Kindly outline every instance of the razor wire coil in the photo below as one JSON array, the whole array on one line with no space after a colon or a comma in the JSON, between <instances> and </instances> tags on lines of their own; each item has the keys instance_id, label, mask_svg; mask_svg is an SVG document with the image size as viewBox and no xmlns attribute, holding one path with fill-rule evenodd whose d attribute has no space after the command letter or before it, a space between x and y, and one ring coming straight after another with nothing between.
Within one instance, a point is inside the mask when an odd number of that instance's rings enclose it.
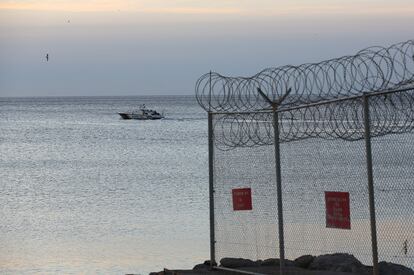
<instances>
[{"instance_id":1,"label":"razor wire coil","mask_svg":"<svg viewBox=\"0 0 414 275\"><path fill-rule=\"evenodd\" d=\"M269 104L258 91L258 89L277 105L279 116L280 142L286 142L310 138L357 140L364 138L364 124L362 95L369 95L371 126L371 136L378 136L394 133L403 133L414 129L414 39L387 47L373 47L365 49L352 56L347 56L316 63L265 69L251 78L235 77L226 77L216 73L205 74L196 82L196 100L207 111L218 113L214 125L216 144L221 150L228 150L235 147L249 147L273 144L273 119Z\"/></svg>"}]
</instances>

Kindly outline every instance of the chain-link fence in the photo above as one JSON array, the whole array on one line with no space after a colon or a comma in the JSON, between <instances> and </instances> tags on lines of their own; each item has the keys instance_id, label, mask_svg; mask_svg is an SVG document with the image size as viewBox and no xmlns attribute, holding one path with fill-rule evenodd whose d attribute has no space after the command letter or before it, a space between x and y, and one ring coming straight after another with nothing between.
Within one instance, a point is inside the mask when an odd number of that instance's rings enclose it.
<instances>
[{"instance_id":1,"label":"chain-link fence","mask_svg":"<svg viewBox=\"0 0 414 275\"><path fill-rule=\"evenodd\" d=\"M280 154L281 172L282 178L284 243L285 257L292 260L303 255L317 255L335 253L345 253L352 254L368 267L373 265L366 147L363 124L359 129L347 129L358 133L360 138L352 141L340 139L313 138L281 143ZM278 207L276 179L275 152L273 145L250 145L246 136L247 128L240 125L251 119L252 113L215 114L211 113L214 139L213 167L215 254L217 260L227 257L252 259L256 260L280 257ZM410 132L405 134L381 136L372 138L373 169L375 182L376 218L379 260L401 264L414 269L414 169L414 137ZM339 225L327 226L327 209L326 192L345 193L349 195L349 228L343 228ZM233 192L249 188L251 203L246 209L236 209ZM266 133L270 135L269 140L274 139L273 132L265 129L272 129L272 113L260 113L261 120L254 122L263 124L261 134ZM353 114L363 120L363 97L351 100L359 107L358 114ZM375 102L382 99L384 95L372 96L367 101ZM278 124L284 125L282 110ZM237 136L238 146L230 145ZM259 135L260 131L256 129L250 136ZM414 89L403 93L414 95ZM381 124L371 127L373 132ZM377 120L379 115L372 114Z\"/></svg>"},{"instance_id":2,"label":"chain-link fence","mask_svg":"<svg viewBox=\"0 0 414 275\"><path fill-rule=\"evenodd\" d=\"M197 85L198 101L209 113L211 256L211 264L227 257L260 260L279 257L280 273L286 272L289 261L301 256L340 253L352 254L366 266L372 266L372 274L379 275L379 262L386 261L414 269L414 141L412 131L414 127L414 41L408 41L386 49L361 51L358 55L295 68L266 70L252 78L229 78L210 74L208 85L203 76ZM270 74L274 83L284 82L285 94L273 93L282 86L270 84ZM351 93L334 93L340 87ZM322 88L316 95L310 90ZM340 71L342 78L336 77ZM376 74L375 80L369 78Z\"/></svg>"},{"instance_id":3,"label":"chain-link fence","mask_svg":"<svg viewBox=\"0 0 414 275\"><path fill-rule=\"evenodd\" d=\"M387 136L376 138L372 140L374 174L377 224L378 240L378 250L380 260L398 263L409 267L414 270L414 168L414 136L411 132L406 134Z\"/></svg>"},{"instance_id":4,"label":"chain-link fence","mask_svg":"<svg viewBox=\"0 0 414 275\"><path fill-rule=\"evenodd\" d=\"M274 150L269 146L254 148L238 148L228 151L216 150L214 156L214 198L215 210L216 253L217 259L231 257L253 259L275 258L279 255L278 230L277 206L275 182ZM234 211L232 198L233 198L232 190L251 188L252 211Z\"/></svg>"}]
</instances>

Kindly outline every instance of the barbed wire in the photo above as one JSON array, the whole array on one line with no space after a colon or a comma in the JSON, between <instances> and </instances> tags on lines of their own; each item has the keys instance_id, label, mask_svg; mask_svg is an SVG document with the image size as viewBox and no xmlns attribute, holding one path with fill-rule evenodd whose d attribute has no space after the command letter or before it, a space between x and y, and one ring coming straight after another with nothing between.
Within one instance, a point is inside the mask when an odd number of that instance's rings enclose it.
<instances>
[{"instance_id":1,"label":"barbed wire","mask_svg":"<svg viewBox=\"0 0 414 275\"><path fill-rule=\"evenodd\" d=\"M354 98L341 100L336 102L290 109L279 112L279 128L280 142L287 142L301 140L309 138L340 139L351 141L359 140L364 138L364 107L362 97L352 97ZM270 110L260 112L234 113L219 113L214 115L214 133L215 145L222 150L230 150L236 147L250 147L268 145L272 145L274 141L273 122L273 114ZM369 97L371 133L372 137L409 132L414 129L414 87L413 89L378 95Z\"/></svg>"},{"instance_id":2,"label":"barbed wire","mask_svg":"<svg viewBox=\"0 0 414 275\"><path fill-rule=\"evenodd\" d=\"M196 97L199 104L206 110L215 113L214 129L215 143L221 150L229 150L235 147L248 147L274 144L273 117L270 104L264 97L278 104L280 139L281 143L309 138L356 140L364 138L364 117L362 95L367 94L369 98L371 125L371 137L380 136L392 133L403 133L413 130L414 124L414 39L387 48L373 47L360 51L356 56L347 56L318 63L267 69L250 78L232 77L225 77L216 73L206 74L199 79L196 85ZM265 95L260 95L259 90Z\"/></svg>"},{"instance_id":3,"label":"barbed wire","mask_svg":"<svg viewBox=\"0 0 414 275\"><path fill-rule=\"evenodd\" d=\"M294 66L289 65L276 68L268 68L251 77L226 77L214 72L203 75L196 83L196 98L201 107L207 111L220 112L237 112L259 110L270 106L258 93L256 89L260 88L267 97L274 101L279 101L284 98L278 105L283 106L295 106L333 99L360 95L365 92L374 92L391 89L412 83L414 79L414 39L401 43L395 44L387 48L381 47L371 47L363 50L352 56L346 56L317 63L305 64ZM291 90L290 95L285 94Z\"/></svg>"}]
</instances>

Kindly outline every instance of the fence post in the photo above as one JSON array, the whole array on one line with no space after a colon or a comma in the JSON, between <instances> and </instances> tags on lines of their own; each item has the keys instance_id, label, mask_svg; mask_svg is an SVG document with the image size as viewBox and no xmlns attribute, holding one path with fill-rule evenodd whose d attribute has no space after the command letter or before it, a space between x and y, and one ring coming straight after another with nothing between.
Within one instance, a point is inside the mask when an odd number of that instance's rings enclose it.
<instances>
[{"instance_id":1,"label":"fence post","mask_svg":"<svg viewBox=\"0 0 414 275\"><path fill-rule=\"evenodd\" d=\"M278 107L277 103L273 103L272 106L273 114L274 136L275 163L276 173L277 196L278 210L279 247L280 261L280 274L283 275L284 269L285 254L284 235L283 207L282 194L282 187L280 155L280 151L279 128L279 116L277 108Z\"/></svg>"},{"instance_id":2,"label":"fence post","mask_svg":"<svg viewBox=\"0 0 414 275\"><path fill-rule=\"evenodd\" d=\"M379 275L378 262L378 257L377 234L376 225L375 202L374 191L373 170L372 157L371 140L371 136L369 106L369 98L366 93L361 97L363 98L364 116L364 130L366 153L367 176L368 180L369 202L370 217L371 237L372 246L373 268L373 275Z\"/></svg>"},{"instance_id":3,"label":"fence post","mask_svg":"<svg viewBox=\"0 0 414 275\"><path fill-rule=\"evenodd\" d=\"M210 267L212 268L216 265L215 256L215 228L214 205L214 170L213 172L214 164L214 146L213 123L213 116L211 112L208 112L208 143L209 153L208 151L209 159L209 191L210 225Z\"/></svg>"},{"instance_id":4,"label":"fence post","mask_svg":"<svg viewBox=\"0 0 414 275\"><path fill-rule=\"evenodd\" d=\"M278 211L278 220L279 242L280 268L280 275L284 274L285 251L284 238L284 231L283 210L282 189L281 168L280 159L279 120L278 107L281 102L290 94L292 88L289 88L285 95L277 101L272 101L259 87L257 90L264 100L269 103L272 107L273 117L274 139L275 160L276 178L277 197Z\"/></svg>"}]
</instances>

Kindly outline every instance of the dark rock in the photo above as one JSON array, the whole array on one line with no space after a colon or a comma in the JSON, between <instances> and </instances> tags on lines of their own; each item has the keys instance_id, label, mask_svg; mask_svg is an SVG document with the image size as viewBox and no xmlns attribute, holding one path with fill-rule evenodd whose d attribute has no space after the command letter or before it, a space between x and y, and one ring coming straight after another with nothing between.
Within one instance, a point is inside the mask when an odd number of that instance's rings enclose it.
<instances>
[{"instance_id":1,"label":"dark rock","mask_svg":"<svg viewBox=\"0 0 414 275\"><path fill-rule=\"evenodd\" d=\"M310 255L303 255L305 256L298 257L298 258L294 260L294 264L297 268L298 267L306 269L308 268L315 258L314 256Z\"/></svg>"},{"instance_id":2,"label":"dark rock","mask_svg":"<svg viewBox=\"0 0 414 275\"><path fill-rule=\"evenodd\" d=\"M259 265L258 263L248 259L238 258L222 258L220 261L220 265L223 267L231 268L246 267L254 267Z\"/></svg>"},{"instance_id":3,"label":"dark rock","mask_svg":"<svg viewBox=\"0 0 414 275\"><path fill-rule=\"evenodd\" d=\"M211 261L210 260L206 260L205 262L204 260L204 265L206 265L210 266ZM215 262L213 262L213 266L217 266L217 263Z\"/></svg>"},{"instance_id":4,"label":"dark rock","mask_svg":"<svg viewBox=\"0 0 414 275\"><path fill-rule=\"evenodd\" d=\"M364 265L357 259L352 255L344 253L337 253L335 254L330 254L318 256L311 263L308 268L312 270L323 270L341 272L353 272L358 273L364 269Z\"/></svg>"},{"instance_id":5,"label":"dark rock","mask_svg":"<svg viewBox=\"0 0 414 275\"><path fill-rule=\"evenodd\" d=\"M279 266L280 264L280 259L272 258L268 258L270 259L266 259L262 261L261 265L264 266Z\"/></svg>"},{"instance_id":6,"label":"dark rock","mask_svg":"<svg viewBox=\"0 0 414 275\"><path fill-rule=\"evenodd\" d=\"M193 267L193 270L206 271L210 270L211 266L210 264L211 262L210 260L206 260L206 261L203 262L205 263L199 264ZM217 266L217 264L215 263L213 263L213 266Z\"/></svg>"},{"instance_id":7,"label":"dark rock","mask_svg":"<svg viewBox=\"0 0 414 275\"><path fill-rule=\"evenodd\" d=\"M270 259L266 259L262 261L261 262L260 266L280 266L280 259L274 258L268 258ZM292 261L285 259L284 264L285 262L285 266L292 266L294 265L293 261Z\"/></svg>"},{"instance_id":8,"label":"dark rock","mask_svg":"<svg viewBox=\"0 0 414 275\"><path fill-rule=\"evenodd\" d=\"M382 275L414 275L414 271L411 269L407 267L400 265L392 263L386 262L380 262L378 266L379 268L379 274Z\"/></svg>"},{"instance_id":9,"label":"dark rock","mask_svg":"<svg viewBox=\"0 0 414 275\"><path fill-rule=\"evenodd\" d=\"M193 267L193 270L202 271L206 271L210 269L210 265L207 265L203 263L204 264L199 264Z\"/></svg>"}]
</instances>

